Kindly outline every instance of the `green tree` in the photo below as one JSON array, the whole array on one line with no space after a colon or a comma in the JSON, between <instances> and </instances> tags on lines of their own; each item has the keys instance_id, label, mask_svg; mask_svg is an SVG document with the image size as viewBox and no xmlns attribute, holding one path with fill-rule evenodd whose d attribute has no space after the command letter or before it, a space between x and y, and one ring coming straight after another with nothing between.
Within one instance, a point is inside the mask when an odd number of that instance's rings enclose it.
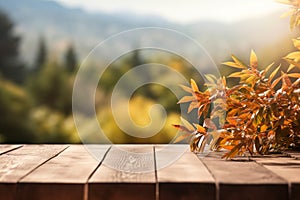
<instances>
[{"instance_id":1,"label":"green tree","mask_svg":"<svg viewBox=\"0 0 300 200\"><path fill-rule=\"evenodd\" d=\"M46 43L44 37L41 36L39 40L38 48L37 50L34 66L34 70L35 72L40 71L40 70L46 62L47 60L47 48Z\"/></svg>"},{"instance_id":2,"label":"green tree","mask_svg":"<svg viewBox=\"0 0 300 200\"><path fill-rule=\"evenodd\" d=\"M34 76L28 81L28 89L33 99L34 104L40 106L45 106L51 109L61 112L65 114L69 114L72 109L71 97L72 91L72 81L67 74L64 68L56 63L48 63Z\"/></svg>"},{"instance_id":3,"label":"green tree","mask_svg":"<svg viewBox=\"0 0 300 200\"><path fill-rule=\"evenodd\" d=\"M0 78L0 108L1 112L0 117L0 142L11 143L31 143L35 142L34 135L30 125L31 121L29 120L29 116L30 106L29 99L26 93L18 86L9 81Z\"/></svg>"},{"instance_id":4,"label":"green tree","mask_svg":"<svg viewBox=\"0 0 300 200\"><path fill-rule=\"evenodd\" d=\"M75 71L77 67L77 59L76 52L73 46L74 45L70 45L67 50L65 54L64 60L67 71L71 73Z\"/></svg>"},{"instance_id":5,"label":"green tree","mask_svg":"<svg viewBox=\"0 0 300 200\"><path fill-rule=\"evenodd\" d=\"M23 81L25 69L23 65L21 63L18 56L19 51L18 53L19 48L20 38L14 34L14 25L13 23L6 14L1 11L0 12L0 73L6 78L19 83Z\"/></svg>"}]
</instances>

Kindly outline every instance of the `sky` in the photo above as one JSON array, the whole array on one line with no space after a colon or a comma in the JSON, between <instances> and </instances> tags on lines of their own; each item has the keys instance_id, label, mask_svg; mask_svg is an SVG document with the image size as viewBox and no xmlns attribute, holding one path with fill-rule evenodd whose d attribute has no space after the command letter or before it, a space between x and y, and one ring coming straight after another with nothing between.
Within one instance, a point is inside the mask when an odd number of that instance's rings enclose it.
<instances>
[{"instance_id":1,"label":"sky","mask_svg":"<svg viewBox=\"0 0 300 200\"><path fill-rule=\"evenodd\" d=\"M157 15L165 18L168 20L179 23L191 23L203 20L211 20L225 22L233 22L249 18L256 16L260 17L260 16L269 14L277 10L281 10L284 11L288 9L286 5L279 4L273 0L55 0L67 6L83 8L85 10L93 12L97 11L114 12L118 12L129 11L135 14Z\"/></svg>"}]
</instances>

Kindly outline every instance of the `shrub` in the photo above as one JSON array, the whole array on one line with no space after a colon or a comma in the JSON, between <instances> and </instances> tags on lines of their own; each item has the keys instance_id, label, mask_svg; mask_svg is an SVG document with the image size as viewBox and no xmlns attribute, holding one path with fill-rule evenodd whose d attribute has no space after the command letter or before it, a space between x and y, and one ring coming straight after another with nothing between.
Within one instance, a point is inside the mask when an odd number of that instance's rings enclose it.
<instances>
[{"instance_id":1,"label":"shrub","mask_svg":"<svg viewBox=\"0 0 300 200\"><path fill-rule=\"evenodd\" d=\"M300 68L300 51L293 52L289 54L284 58L290 65L286 72L281 70L279 66L274 69L273 64L263 68L259 67L257 57L254 51L251 51L249 65L245 64L235 56L232 56L232 61L223 63L225 65L240 70L230 74L228 78L239 78L239 83L231 88L227 84L227 77L217 78L212 75L206 75L206 83L207 89L204 91L200 91L195 81L191 79L191 87L180 86L191 95L182 98L178 103L189 103L188 113L194 109L198 109L198 117L204 119L203 124L191 124L182 118L182 125L173 125L178 129L186 133L181 135L174 141L177 142L189 138L191 151L196 152L203 152L205 144L209 143L211 150L216 150L225 149L230 150L222 157L227 159L240 155L269 154L267 153L282 151L290 148L294 149L300 147L300 73L296 72L295 68ZM297 27L300 23L300 2L293 0L283 2L295 6L291 12L291 28ZM300 38L293 40L294 46L300 50Z\"/></svg>"}]
</instances>

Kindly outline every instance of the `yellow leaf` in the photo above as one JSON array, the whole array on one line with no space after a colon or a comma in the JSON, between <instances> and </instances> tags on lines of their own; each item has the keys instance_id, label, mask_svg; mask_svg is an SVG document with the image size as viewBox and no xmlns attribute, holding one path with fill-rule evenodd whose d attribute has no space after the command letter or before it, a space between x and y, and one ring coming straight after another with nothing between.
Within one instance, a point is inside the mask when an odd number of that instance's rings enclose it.
<instances>
[{"instance_id":1,"label":"yellow leaf","mask_svg":"<svg viewBox=\"0 0 300 200\"><path fill-rule=\"evenodd\" d=\"M228 77L230 77L233 78L231 77L238 78L239 78L243 75L245 74L242 72L233 72L235 73L231 73Z\"/></svg>"},{"instance_id":2,"label":"yellow leaf","mask_svg":"<svg viewBox=\"0 0 300 200\"><path fill-rule=\"evenodd\" d=\"M256 55L254 51L252 50L251 49L250 60L250 66L255 69L257 68L258 64L257 56Z\"/></svg>"},{"instance_id":3,"label":"yellow leaf","mask_svg":"<svg viewBox=\"0 0 300 200\"><path fill-rule=\"evenodd\" d=\"M177 143L189 137L190 135L191 137L191 133L186 133L182 135L181 135L174 140L173 143Z\"/></svg>"},{"instance_id":4,"label":"yellow leaf","mask_svg":"<svg viewBox=\"0 0 300 200\"><path fill-rule=\"evenodd\" d=\"M180 117L182 124L190 131L195 131L195 127L182 117Z\"/></svg>"},{"instance_id":5,"label":"yellow leaf","mask_svg":"<svg viewBox=\"0 0 300 200\"><path fill-rule=\"evenodd\" d=\"M179 100L177 104L190 102L195 100L195 97L193 96L185 96L183 97Z\"/></svg>"},{"instance_id":6,"label":"yellow leaf","mask_svg":"<svg viewBox=\"0 0 300 200\"><path fill-rule=\"evenodd\" d=\"M287 72L291 72L290 71L295 68L295 65L290 64L288 69Z\"/></svg>"},{"instance_id":7,"label":"yellow leaf","mask_svg":"<svg viewBox=\"0 0 300 200\"><path fill-rule=\"evenodd\" d=\"M286 59L290 59L294 60L295 59L299 59L300 57L300 51L296 51L291 53L290 52L287 56L283 57Z\"/></svg>"},{"instance_id":8,"label":"yellow leaf","mask_svg":"<svg viewBox=\"0 0 300 200\"><path fill-rule=\"evenodd\" d=\"M294 11L292 10L287 12L286 12L280 16L280 18L284 18L292 15ZM288 4L287 2L286 4Z\"/></svg>"},{"instance_id":9,"label":"yellow leaf","mask_svg":"<svg viewBox=\"0 0 300 200\"><path fill-rule=\"evenodd\" d=\"M294 61L290 59L285 58L286 61L292 65L296 66L296 67L300 68L300 63ZM291 65L288 70L289 71L295 67L291 67Z\"/></svg>"},{"instance_id":10,"label":"yellow leaf","mask_svg":"<svg viewBox=\"0 0 300 200\"><path fill-rule=\"evenodd\" d=\"M255 85L256 80L256 76L252 76L254 75L250 76L248 76L250 77L245 80L245 83L250 85L253 86Z\"/></svg>"},{"instance_id":11,"label":"yellow leaf","mask_svg":"<svg viewBox=\"0 0 300 200\"><path fill-rule=\"evenodd\" d=\"M193 109L198 108L198 102L191 102L190 104L187 112L190 113Z\"/></svg>"},{"instance_id":12,"label":"yellow leaf","mask_svg":"<svg viewBox=\"0 0 300 200\"><path fill-rule=\"evenodd\" d=\"M211 74L206 74L205 77L210 83L215 84L217 82L217 78L213 75Z\"/></svg>"},{"instance_id":13,"label":"yellow leaf","mask_svg":"<svg viewBox=\"0 0 300 200\"><path fill-rule=\"evenodd\" d=\"M279 83L282 78L283 77L280 77L276 79L272 82L271 87L272 89Z\"/></svg>"},{"instance_id":14,"label":"yellow leaf","mask_svg":"<svg viewBox=\"0 0 300 200\"><path fill-rule=\"evenodd\" d=\"M192 93L192 89L191 88L180 84L179 86L185 91L191 93Z\"/></svg>"},{"instance_id":15,"label":"yellow leaf","mask_svg":"<svg viewBox=\"0 0 300 200\"><path fill-rule=\"evenodd\" d=\"M294 45L299 51L300 49L300 40L296 39L292 39Z\"/></svg>"},{"instance_id":16,"label":"yellow leaf","mask_svg":"<svg viewBox=\"0 0 300 200\"><path fill-rule=\"evenodd\" d=\"M192 78L191 81L191 85L193 92L199 92L199 89L196 83Z\"/></svg>"},{"instance_id":17,"label":"yellow leaf","mask_svg":"<svg viewBox=\"0 0 300 200\"><path fill-rule=\"evenodd\" d=\"M221 64L228 66L241 69L244 69L244 67L242 67L239 65L233 62L224 62Z\"/></svg>"},{"instance_id":18,"label":"yellow leaf","mask_svg":"<svg viewBox=\"0 0 300 200\"><path fill-rule=\"evenodd\" d=\"M300 78L300 73L291 73L289 74L286 75L293 78Z\"/></svg>"},{"instance_id":19,"label":"yellow leaf","mask_svg":"<svg viewBox=\"0 0 300 200\"><path fill-rule=\"evenodd\" d=\"M280 64L270 75L269 78L269 83L271 83L271 81L272 81L274 77L277 73L281 66Z\"/></svg>"},{"instance_id":20,"label":"yellow leaf","mask_svg":"<svg viewBox=\"0 0 300 200\"><path fill-rule=\"evenodd\" d=\"M263 70L263 75L264 75L269 72L269 71L274 64L274 62L272 63L266 67L264 71Z\"/></svg>"},{"instance_id":21,"label":"yellow leaf","mask_svg":"<svg viewBox=\"0 0 300 200\"><path fill-rule=\"evenodd\" d=\"M232 60L233 58L234 62L240 66L240 68L245 69L247 69L247 66L235 56L233 54L232 56Z\"/></svg>"}]
</instances>

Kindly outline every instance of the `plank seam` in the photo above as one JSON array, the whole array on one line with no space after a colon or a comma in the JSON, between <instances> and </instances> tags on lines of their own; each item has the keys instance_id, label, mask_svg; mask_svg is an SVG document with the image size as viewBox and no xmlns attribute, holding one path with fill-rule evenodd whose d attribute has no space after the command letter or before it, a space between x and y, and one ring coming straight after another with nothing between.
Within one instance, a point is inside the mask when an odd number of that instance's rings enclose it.
<instances>
[{"instance_id":1,"label":"plank seam","mask_svg":"<svg viewBox=\"0 0 300 200\"><path fill-rule=\"evenodd\" d=\"M84 186L83 196L83 200L88 200L88 189L89 181L98 169L101 166L109 151L111 150L112 146L110 146L107 150L99 163L96 167L88 177L86 182Z\"/></svg>"},{"instance_id":2,"label":"plank seam","mask_svg":"<svg viewBox=\"0 0 300 200\"><path fill-rule=\"evenodd\" d=\"M46 160L38 165L30 171L21 177L17 182L18 183L27 176L40 167L49 161L56 157L68 148L71 146L67 146L61 150L57 153Z\"/></svg>"},{"instance_id":3,"label":"plank seam","mask_svg":"<svg viewBox=\"0 0 300 200\"><path fill-rule=\"evenodd\" d=\"M38 165L33 169L21 177L16 183L16 196L17 198L20 189L19 185L22 179L23 179L37 169L52 159L56 157L68 148L71 146L67 146L61 150L57 153L46 160Z\"/></svg>"},{"instance_id":4,"label":"plank seam","mask_svg":"<svg viewBox=\"0 0 300 200\"><path fill-rule=\"evenodd\" d=\"M158 181L157 168L156 156L155 149L155 145L153 145L154 160L154 164L155 180L156 184L155 189L156 187L155 194L156 200L159 200L159 185Z\"/></svg>"},{"instance_id":5,"label":"plank seam","mask_svg":"<svg viewBox=\"0 0 300 200\"><path fill-rule=\"evenodd\" d=\"M24 146L22 145L15 147L11 149L5 151L1 153L0 154L1 155L5 154L18 149Z\"/></svg>"},{"instance_id":6,"label":"plank seam","mask_svg":"<svg viewBox=\"0 0 300 200\"><path fill-rule=\"evenodd\" d=\"M263 163L260 163L258 162L254 159L250 158L250 160L254 161L254 162L262 167L268 171L268 172L281 179L285 182L286 182L286 183L288 187L288 199L291 199L292 192L291 189L292 191L291 187L291 183L287 180L281 176L272 171L265 167Z\"/></svg>"},{"instance_id":7,"label":"plank seam","mask_svg":"<svg viewBox=\"0 0 300 200\"><path fill-rule=\"evenodd\" d=\"M215 176L203 160L198 156L197 156L198 158L203 164L214 179L216 189L215 192L216 190L215 198L216 200L220 200L220 195L219 186L219 182L216 178Z\"/></svg>"}]
</instances>

